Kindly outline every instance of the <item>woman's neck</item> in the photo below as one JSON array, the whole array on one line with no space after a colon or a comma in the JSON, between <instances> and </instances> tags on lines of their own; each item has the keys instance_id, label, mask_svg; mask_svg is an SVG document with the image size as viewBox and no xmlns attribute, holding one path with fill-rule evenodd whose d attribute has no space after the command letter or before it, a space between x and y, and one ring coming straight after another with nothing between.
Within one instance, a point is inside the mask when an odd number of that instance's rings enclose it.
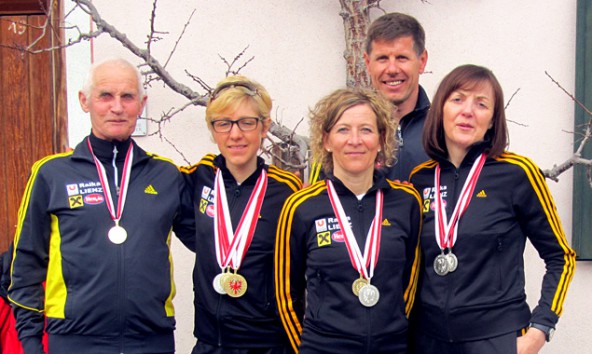
<instances>
[{"instance_id":1,"label":"woman's neck","mask_svg":"<svg viewBox=\"0 0 592 354\"><path fill-rule=\"evenodd\" d=\"M238 184L241 184L257 170L257 164L256 162L252 164L250 164L247 166L240 166L230 165L227 163L226 167L232 175Z\"/></svg>"},{"instance_id":2,"label":"woman's neck","mask_svg":"<svg viewBox=\"0 0 592 354\"><path fill-rule=\"evenodd\" d=\"M373 181L373 170L369 170L370 173L366 173L359 175L355 175L349 174L344 171L334 171L334 176L338 178L352 193L356 195L360 195L364 194L372 187Z\"/></svg>"},{"instance_id":3,"label":"woman's neck","mask_svg":"<svg viewBox=\"0 0 592 354\"><path fill-rule=\"evenodd\" d=\"M448 160L457 168L459 167L466 156L468 152L468 149L461 149L452 147L448 147Z\"/></svg>"}]
</instances>

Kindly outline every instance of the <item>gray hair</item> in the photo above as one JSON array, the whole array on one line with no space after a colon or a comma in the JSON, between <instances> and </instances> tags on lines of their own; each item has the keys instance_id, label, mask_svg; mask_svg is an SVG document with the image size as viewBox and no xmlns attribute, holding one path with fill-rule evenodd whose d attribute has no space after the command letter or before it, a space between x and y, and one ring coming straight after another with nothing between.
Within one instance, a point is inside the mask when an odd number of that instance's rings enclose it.
<instances>
[{"instance_id":1,"label":"gray hair","mask_svg":"<svg viewBox=\"0 0 592 354\"><path fill-rule=\"evenodd\" d=\"M122 58L107 58L94 63L93 63L89 70L86 78L80 91L87 97L89 97L91 92L94 85L95 73L97 68L105 64L114 64L119 66L123 68L128 68L132 69L136 76L137 80L138 91L140 98L144 97L146 95L145 90L143 84L142 76L137 67L132 64L128 61Z\"/></svg>"}]
</instances>

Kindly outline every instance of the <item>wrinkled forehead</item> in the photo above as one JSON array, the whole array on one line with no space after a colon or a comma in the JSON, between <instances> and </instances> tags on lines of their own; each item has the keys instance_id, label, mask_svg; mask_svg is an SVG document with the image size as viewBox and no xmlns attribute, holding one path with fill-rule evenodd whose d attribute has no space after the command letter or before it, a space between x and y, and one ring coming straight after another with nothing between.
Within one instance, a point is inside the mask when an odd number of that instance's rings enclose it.
<instances>
[{"instance_id":1,"label":"wrinkled forehead","mask_svg":"<svg viewBox=\"0 0 592 354\"><path fill-rule=\"evenodd\" d=\"M132 93L138 93L139 91L137 76L133 68L128 67L111 63L107 63L100 66L95 69L93 87L97 91L122 91Z\"/></svg>"}]
</instances>

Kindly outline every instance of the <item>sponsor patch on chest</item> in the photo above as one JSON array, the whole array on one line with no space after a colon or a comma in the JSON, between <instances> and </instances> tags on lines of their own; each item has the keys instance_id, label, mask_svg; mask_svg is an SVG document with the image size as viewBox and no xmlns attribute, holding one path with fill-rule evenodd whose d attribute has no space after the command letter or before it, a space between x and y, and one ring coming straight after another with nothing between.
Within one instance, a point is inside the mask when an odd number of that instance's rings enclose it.
<instances>
[{"instance_id":1,"label":"sponsor patch on chest","mask_svg":"<svg viewBox=\"0 0 592 354\"><path fill-rule=\"evenodd\" d=\"M328 217L330 218L323 218L315 220L315 229L317 236L317 243L318 247L326 246L331 244L333 240L333 242L345 242L343 233L340 228L337 218Z\"/></svg>"},{"instance_id":2,"label":"sponsor patch on chest","mask_svg":"<svg viewBox=\"0 0 592 354\"><path fill-rule=\"evenodd\" d=\"M84 181L82 182L65 184L65 187L68 198L68 204L71 209L78 208L87 205L97 205L105 202L103 188L100 181Z\"/></svg>"}]
</instances>

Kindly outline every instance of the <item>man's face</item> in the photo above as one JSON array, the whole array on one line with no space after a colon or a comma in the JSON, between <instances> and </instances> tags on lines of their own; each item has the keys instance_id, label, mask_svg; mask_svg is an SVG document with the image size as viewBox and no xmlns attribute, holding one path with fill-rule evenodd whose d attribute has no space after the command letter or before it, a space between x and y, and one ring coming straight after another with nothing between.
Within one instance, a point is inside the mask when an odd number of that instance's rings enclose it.
<instances>
[{"instance_id":1,"label":"man's face","mask_svg":"<svg viewBox=\"0 0 592 354\"><path fill-rule=\"evenodd\" d=\"M372 49L370 53L364 53L365 63L374 88L385 97L401 108L412 110L418 97L419 85L419 75L424 71L427 60L427 51L425 51L418 57L414 48L413 36L403 36L391 41L385 41L379 40L372 42ZM410 100L413 107L404 107L409 105Z\"/></svg>"},{"instance_id":2,"label":"man's face","mask_svg":"<svg viewBox=\"0 0 592 354\"><path fill-rule=\"evenodd\" d=\"M79 92L79 99L82 108L86 113L90 113L92 129L93 134L101 139L109 141L117 140L122 141L130 137L135 128L136 122L144 107L146 97L140 97L138 86L138 81L133 68L126 67L113 63L106 63L95 69L94 83L88 98L83 92Z\"/></svg>"}]
</instances>

